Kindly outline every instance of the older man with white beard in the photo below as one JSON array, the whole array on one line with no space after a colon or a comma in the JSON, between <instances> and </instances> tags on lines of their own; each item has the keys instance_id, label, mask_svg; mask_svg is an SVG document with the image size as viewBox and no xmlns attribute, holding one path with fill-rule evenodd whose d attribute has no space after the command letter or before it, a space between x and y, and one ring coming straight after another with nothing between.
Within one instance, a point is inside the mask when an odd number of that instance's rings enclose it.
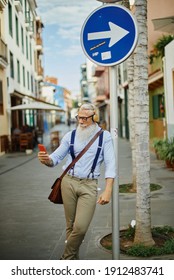
<instances>
[{"instance_id":1,"label":"older man with white beard","mask_svg":"<svg viewBox=\"0 0 174 280\"><path fill-rule=\"evenodd\" d=\"M79 249L82 242L93 217L96 206L96 202L102 205L109 203L111 198L114 179L116 174L115 165L115 158L113 145L111 136L108 131L103 131L101 149L97 158L95 158L98 151L99 139L97 138L92 145L80 159L76 163L74 167L69 170L67 174L63 177L61 185L62 195L66 221L66 240L65 249L61 259L64 260L75 260L79 259ZM99 130L101 129L95 121L95 105L88 103L84 103L79 109L77 117L78 125L77 129L74 132L70 131L63 137L60 145L51 155L41 152L38 153L38 157L41 163L51 167L58 165L67 155L67 158L64 169L72 162L73 158L77 156ZM105 188L104 190L97 199L98 179L100 175L100 167L103 160L105 167Z\"/></svg>"}]
</instances>

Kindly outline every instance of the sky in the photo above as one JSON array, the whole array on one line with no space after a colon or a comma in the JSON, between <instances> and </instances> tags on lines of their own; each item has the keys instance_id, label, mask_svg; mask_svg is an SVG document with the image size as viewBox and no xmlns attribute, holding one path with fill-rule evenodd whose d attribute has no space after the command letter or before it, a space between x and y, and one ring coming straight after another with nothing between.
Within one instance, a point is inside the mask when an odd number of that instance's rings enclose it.
<instances>
[{"instance_id":1,"label":"sky","mask_svg":"<svg viewBox=\"0 0 174 280\"><path fill-rule=\"evenodd\" d=\"M88 16L97 8L103 4L96 0L36 0L38 8L37 9L37 13L41 18L44 25L42 37L43 39L43 46L44 50L43 59L44 75L53 76L58 78L58 84L63 87L71 91L75 95L80 92L80 82L81 76L80 69L80 65L86 62L86 58L81 46L80 35L83 24Z\"/></svg>"}]
</instances>

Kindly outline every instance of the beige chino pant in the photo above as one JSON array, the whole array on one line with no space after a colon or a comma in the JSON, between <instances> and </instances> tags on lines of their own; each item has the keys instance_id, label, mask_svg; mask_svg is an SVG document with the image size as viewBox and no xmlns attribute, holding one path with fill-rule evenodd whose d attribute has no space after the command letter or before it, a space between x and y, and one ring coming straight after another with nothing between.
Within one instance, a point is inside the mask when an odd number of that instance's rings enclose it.
<instances>
[{"instance_id":1,"label":"beige chino pant","mask_svg":"<svg viewBox=\"0 0 174 280\"><path fill-rule=\"evenodd\" d=\"M93 217L96 206L97 196L97 187L98 183L96 179L80 179L66 174L62 181L61 186L66 222L66 239L67 241L62 259L73 260L78 259L78 255L80 246L88 229L88 228Z\"/></svg>"}]
</instances>

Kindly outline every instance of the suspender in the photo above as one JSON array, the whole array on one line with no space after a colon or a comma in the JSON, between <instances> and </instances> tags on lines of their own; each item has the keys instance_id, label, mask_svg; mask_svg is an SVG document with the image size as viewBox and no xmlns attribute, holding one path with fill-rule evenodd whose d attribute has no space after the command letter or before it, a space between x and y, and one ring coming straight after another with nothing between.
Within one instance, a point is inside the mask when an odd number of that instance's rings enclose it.
<instances>
[{"instance_id":1,"label":"suspender","mask_svg":"<svg viewBox=\"0 0 174 280\"><path fill-rule=\"evenodd\" d=\"M74 143L75 139L76 129L74 129L71 134L70 150L70 153L73 161L75 159L74 148Z\"/></svg>"},{"instance_id":2,"label":"suspender","mask_svg":"<svg viewBox=\"0 0 174 280\"><path fill-rule=\"evenodd\" d=\"M99 137L98 146L98 148L93 162L90 173L88 174L87 178L89 178L91 173L92 173L92 178L94 178L94 171L96 167L99 156L102 148L103 138L103 130ZM70 153L73 161L75 158L74 149L74 145L76 130L73 130L71 134L70 149ZM73 168L73 174L74 172L74 166Z\"/></svg>"},{"instance_id":3,"label":"suspender","mask_svg":"<svg viewBox=\"0 0 174 280\"><path fill-rule=\"evenodd\" d=\"M103 130L99 137L98 147L93 163L93 165L92 165L90 173L88 175L88 179L89 177L92 172L92 178L94 178L94 171L96 167L99 156L101 151L103 140Z\"/></svg>"}]
</instances>

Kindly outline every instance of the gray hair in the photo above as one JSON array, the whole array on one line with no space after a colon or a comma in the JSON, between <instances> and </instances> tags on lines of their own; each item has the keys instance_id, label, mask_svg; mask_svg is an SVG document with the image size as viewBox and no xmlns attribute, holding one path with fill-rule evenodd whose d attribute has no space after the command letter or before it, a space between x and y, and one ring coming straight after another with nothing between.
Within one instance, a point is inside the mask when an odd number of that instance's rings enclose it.
<instances>
[{"instance_id":1,"label":"gray hair","mask_svg":"<svg viewBox=\"0 0 174 280\"><path fill-rule=\"evenodd\" d=\"M88 110L93 112L94 114L96 110L96 107L91 103L85 103L81 105L79 109L80 110Z\"/></svg>"}]
</instances>

